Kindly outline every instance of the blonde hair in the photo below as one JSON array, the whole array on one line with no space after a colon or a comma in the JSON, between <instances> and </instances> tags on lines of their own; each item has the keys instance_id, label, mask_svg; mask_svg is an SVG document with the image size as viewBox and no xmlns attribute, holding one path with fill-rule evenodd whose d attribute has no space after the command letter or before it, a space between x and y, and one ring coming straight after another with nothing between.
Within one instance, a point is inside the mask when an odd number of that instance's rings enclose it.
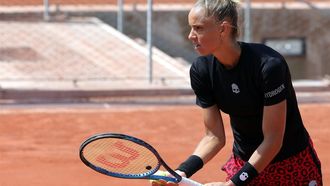
<instances>
[{"instance_id":1,"label":"blonde hair","mask_svg":"<svg viewBox=\"0 0 330 186\"><path fill-rule=\"evenodd\" d=\"M203 8L205 11L205 16L208 17L214 17L218 22L222 21L226 19L230 20L233 32L233 36L236 37L238 36L238 11L237 13L238 0L196 0L196 2L194 6L196 8Z\"/></svg>"}]
</instances>

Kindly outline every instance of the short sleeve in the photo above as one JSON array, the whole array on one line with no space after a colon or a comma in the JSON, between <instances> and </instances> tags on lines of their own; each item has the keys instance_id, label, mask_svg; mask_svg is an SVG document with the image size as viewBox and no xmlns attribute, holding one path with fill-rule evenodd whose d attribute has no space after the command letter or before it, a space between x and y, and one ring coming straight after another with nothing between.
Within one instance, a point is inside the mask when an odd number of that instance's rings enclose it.
<instances>
[{"instance_id":1,"label":"short sleeve","mask_svg":"<svg viewBox=\"0 0 330 186\"><path fill-rule=\"evenodd\" d=\"M215 104L214 95L213 97L211 82L208 65L209 61L207 61L207 58L203 57L199 57L192 65L190 69L190 74L191 86L196 96L196 104L203 108L206 108L211 106Z\"/></svg>"},{"instance_id":2,"label":"short sleeve","mask_svg":"<svg viewBox=\"0 0 330 186\"><path fill-rule=\"evenodd\" d=\"M282 101L287 98L288 80L288 67L284 59L275 58L271 58L267 60L267 61L264 65L262 71L263 83L264 105L267 106L273 105L278 103Z\"/></svg>"}]
</instances>

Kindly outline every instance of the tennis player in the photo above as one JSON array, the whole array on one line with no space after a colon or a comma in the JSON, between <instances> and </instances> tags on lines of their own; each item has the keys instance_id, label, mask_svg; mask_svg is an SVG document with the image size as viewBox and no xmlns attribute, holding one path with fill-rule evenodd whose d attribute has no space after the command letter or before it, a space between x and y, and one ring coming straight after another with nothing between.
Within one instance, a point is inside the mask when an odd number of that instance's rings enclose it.
<instances>
[{"instance_id":1,"label":"tennis player","mask_svg":"<svg viewBox=\"0 0 330 186\"><path fill-rule=\"evenodd\" d=\"M313 146L312 141L303 123L298 107L295 92L292 84L288 66L284 58L277 52L263 44L246 43L237 41L238 32L237 25L238 14L237 9L237 3L232 0L197 0L189 14L188 19L191 30L189 36L195 49L200 55L193 63L190 70L191 85L196 95L196 104L202 108L205 128L205 135L197 146L192 155L177 168L177 172L183 176L189 177L199 170L223 148L226 140L221 111L229 115L234 138L233 153L228 161L221 169L227 173L227 179L222 182L217 182L205 184L207 186L219 186L230 185L234 186L251 185L271 186L276 185L295 185L322 186L321 164ZM159 185L153 182L154 186ZM167 185L174 185L172 182Z\"/></svg>"}]
</instances>

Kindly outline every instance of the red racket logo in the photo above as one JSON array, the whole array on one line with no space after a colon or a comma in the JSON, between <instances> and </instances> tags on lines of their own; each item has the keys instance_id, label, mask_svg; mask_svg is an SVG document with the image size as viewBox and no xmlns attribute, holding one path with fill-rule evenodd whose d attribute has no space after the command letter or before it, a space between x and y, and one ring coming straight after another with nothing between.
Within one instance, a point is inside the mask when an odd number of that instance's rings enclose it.
<instances>
[{"instance_id":1,"label":"red racket logo","mask_svg":"<svg viewBox=\"0 0 330 186\"><path fill-rule=\"evenodd\" d=\"M124 143L120 141L118 141L114 143L114 144L108 152L104 154L100 155L96 157L96 161L110 167L115 168L125 168L130 162L131 161L138 158L139 154L140 155L138 151L124 145ZM120 151L118 152L113 152L115 151Z\"/></svg>"}]
</instances>

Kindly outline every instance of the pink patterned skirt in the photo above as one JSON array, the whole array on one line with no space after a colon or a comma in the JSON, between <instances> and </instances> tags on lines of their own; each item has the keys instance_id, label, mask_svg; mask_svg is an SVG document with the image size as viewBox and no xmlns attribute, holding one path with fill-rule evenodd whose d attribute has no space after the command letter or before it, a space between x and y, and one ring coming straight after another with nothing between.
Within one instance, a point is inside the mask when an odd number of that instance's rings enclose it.
<instances>
[{"instance_id":1,"label":"pink patterned skirt","mask_svg":"<svg viewBox=\"0 0 330 186\"><path fill-rule=\"evenodd\" d=\"M321 164L316 154L311 141L309 146L304 150L297 154L284 160L268 165L260 174L249 183L249 186L287 186L322 186L322 181ZM227 173L227 181L241 169L245 163L244 161L239 158L232 155L225 165L221 169Z\"/></svg>"}]
</instances>

